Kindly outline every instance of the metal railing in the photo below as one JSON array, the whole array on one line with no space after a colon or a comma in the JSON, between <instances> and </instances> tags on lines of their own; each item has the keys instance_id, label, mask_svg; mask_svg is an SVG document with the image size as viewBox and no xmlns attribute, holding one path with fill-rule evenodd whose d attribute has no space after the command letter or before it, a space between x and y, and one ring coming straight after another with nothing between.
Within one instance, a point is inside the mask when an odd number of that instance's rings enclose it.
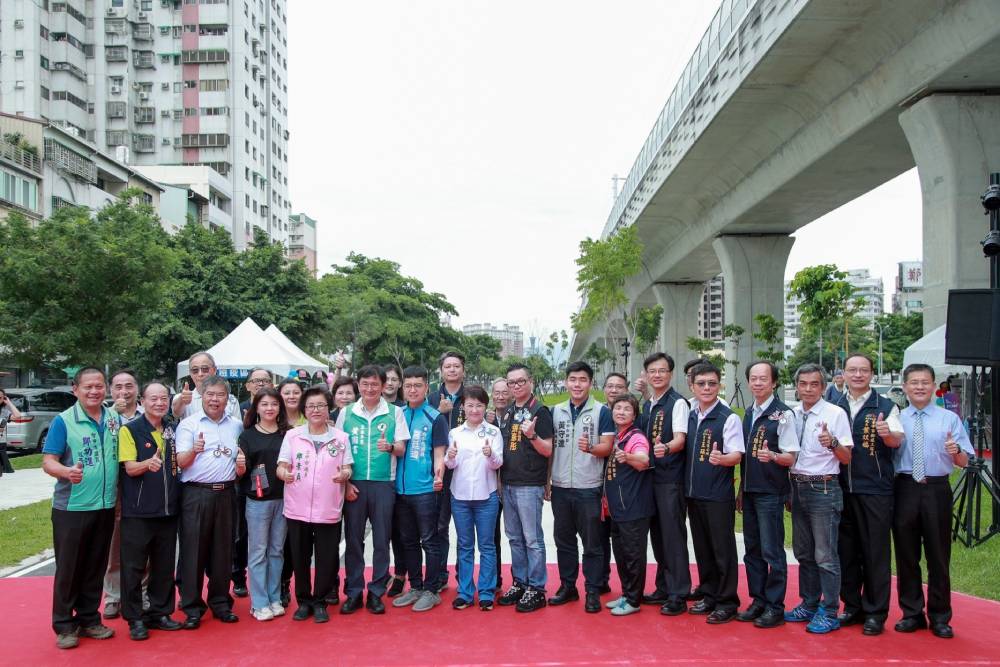
<instances>
[{"instance_id":1,"label":"metal railing","mask_svg":"<svg viewBox=\"0 0 1000 667\"><path fill-rule=\"evenodd\" d=\"M51 163L56 169L70 174L86 182L97 184L97 168L95 163L87 158L72 151L56 141L45 138L44 147L45 160Z\"/></svg>"},{"instance_id":2,"label":"metal railing","mask_svg":"<svg viewBox=\"0 0 1000 667\"><path fill-rule=\"evenodd\" d=\"M0 141L0 158L1 158L38 174L42 174L42 164L40 159L36 154L32 153L6 141Z\"/></svg>"}]
</instances>

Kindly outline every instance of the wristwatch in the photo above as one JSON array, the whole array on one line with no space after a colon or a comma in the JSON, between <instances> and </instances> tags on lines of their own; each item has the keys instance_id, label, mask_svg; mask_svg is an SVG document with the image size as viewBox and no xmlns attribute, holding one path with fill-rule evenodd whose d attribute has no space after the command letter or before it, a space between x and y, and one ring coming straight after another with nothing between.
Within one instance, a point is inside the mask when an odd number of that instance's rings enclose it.
<instances>
[{"instance_id":1,"label":"wristwatch","mask_svg":"<svg viewBox=\"0 0 1000 667\"><path fill-rule=\"evenodd\" d=\"M840 441L836 438L832 438L831 447L830 446L831 451L835 450L841 446Z\"/></svg>"}]
</instances>

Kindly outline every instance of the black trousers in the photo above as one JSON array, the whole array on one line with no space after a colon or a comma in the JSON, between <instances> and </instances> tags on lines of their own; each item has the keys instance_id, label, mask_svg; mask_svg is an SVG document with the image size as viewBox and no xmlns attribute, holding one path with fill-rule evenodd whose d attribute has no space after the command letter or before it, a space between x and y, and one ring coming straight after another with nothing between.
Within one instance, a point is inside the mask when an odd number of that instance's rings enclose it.
<instances>
[{"instance_id":1,"label":"black trousers","mask_svg":"<svg viewBox=\"0 0 1000 667\"><path fill-rule=\"evenodd\" d=\"M340 522L330 524L310 523L287 518L288 540L291 546L296 598L299 605L327 606L326 599L336 593L336 583L340 566L339 549L342 528ZM315 553L315 573L314 577L311 566Z\"/></svg>"},{"instance_id":2,"label":"black trousers","mask_svg":"<svg viewBox=\"0 0 1000 667\"><path fill-rule=\"evenodd\" d=\"M583 547L582 566L586 591L597 593L602 583L603 565L603 533L601 525L601 487L589 489L573 489L554 487L550 490L554 521L553 532L561 585L574 590L581 564L577 538L578 534Z\"/></svg>"},{"instance_id":3,"label":"black trousers","mask_svg":"<svg viewBox=\"0 0 1000 667\"><path fill-rule=\"evenodd\" d=\"M365 589L364 574L365 565L364 550L365 524L370 521L372 527L373 559L372 579L368 585L369 593L380 596L386 592L389 569L389 542L394 511L395 491L393 482L359 480L352 483L358 488L358 498L351 502L345 502L344 517L346 536L345 564L346 568L346 596L351 597L361 596Z\"/></svg>"},{"instance_id":4,"label":"black trousers","mask_svg":"<svg viewBox=\"0 0 1000 667\"><path fill-rule=\"evenodd\" d=\"M602 546L604 550L602 566L601 586L606 588L609 584L611 568L612 547L611 540L611 526L612 522L609 517L602 521L601 527L602 533L601 532Z\"/></svg>"},{"instance_id":5,"label":"black trousers","mask_svg":"<svg viewBox=\"0 0 1000 667\"><path fill-rule=\"evenodd\" d=\"M952 616L949 566L951 550L950 527L952 492L946 477L922 483L914 482L909 476L898 475L895 482L895 508L893 524L897 578L897 593L904 618L924 618L924 598L920 561L922 548L928 571L927 616L931 624L949 623Z\"/></svg>"},{"instance_id":6,"label":"black trousers","mask_svg":"<svg viewBox=\"0 0 1000 667\"><path fill-rule=\"evenodd\" d=\"M390 545L392 556L394 572L395 576L405 580L408 573L408 565L406 551L403 541L403 536L399 524L394 515L390 538Z\"/></svg>"},{"instance_id":7,"label":"black trousers","mask_svg":"<svg viewBox=\"0 0 1000 667\"><path fill-rule=\"evenodd\" d=\"M699 578L699 588L705 597L705 601L719 609L728 610L737 609L740 603L737 590L738 580L738 557L735 539L735 500L721 501L712 501L689 499L687 504L691 524L692 538Z\"/></svg>"},{"instance_id":8,"label":"black trousers","mask_svg":"<svg viewBox=\"0 0 1000 667\"><path fill-rule=\"evenodd\" d=\"M440 567L439 571L439 583L446 586L448 578L448 560L450 548L451 502L450 490L453 473L451 469L445 468L443 480L443 489L439 506L439 511L437 533L439 544ZM456 543L455 569L456 583L457 581L457 545ZM497 561L499 562L499 550Z\"/></svg>"},{"instance_id":9,"label":"black trousers","mask_svg":"<svg viewBox=\"0 0 1000 667\"><path fill-rule=\"evenodd\" d=\"M494 535L494 540L496 552L496 585L498 589L502 588L502 559L501 552L502 530L502 513L503 509L502 494L498 492L498 507L497 520ZM446 493L449 493L446 489Z\"/></svg>"},{"instance_id":10,"label":"black trousers","mask_svg":"<svg viewBox=\"0 0 1000 667\"><path fill-rule=\"evenodd\" d=\"M691 586L687 541L686 513L687 507L683 485L679 483L653 484L656 514L651 521L651 542L654 556L657 563L655 586L657 597L664 596L671 600L682 601L689 594Z\"/></svg>"},{"instance_id":11,"label":"black trousers","mask_svg":"<svg viewBox=\"0 0 1000 667\"><path fill-rule=\"evenodd\" d=\"M232 560L234 514L236 503L236 490L233 486L220 490L216 490L184 484L182 496L182 514L180 535L181 563L181 582L180 587L181 609L187 616L200 618L209 607L216 616L232 610L232 598L229 594ZM207 602L201 597L206 568L208 572Z\"/></svg>"},{"instance_id":12,"label":"black trousers","mask_svg":"<svg viewBox=\"0 0 1000 667\"><path fill-rule=\"evenodd\" d=\"M120 523L122 599L122 615L128 621L159 617L172 614L175 609L175 594L173 578L177 539L178 517L145 518L122 517ZM142 597L143 582L149 564L148 586L149 608L147 612L143 612Z\"/></svg>"},{"instance_id":13,"label":"black trousers","mask_svg":"<svg viewBox=\"0 0 1000 667\"><path fill-rule=\"evenodd\" d=\"M649 529L650 517L628 521L610 521L612 546L623 595L631 606L636 607L640 605L645 585L647 557L647 537Z\"/></svg>"},{"instance_id":14,"label":"black trousers","mask_svg":"<svg viewBox=\"0 0 1000 667\"><path fill-rule=\"evenodd\" d=\"M114 524L114 508L104 510L80 511L52 510L53 541L56 567L53 584L52 626L56 634L70 633L77 629L98 625L101 619L99 610Z\"/></svg>"},{"instance_id":15,"label":"black trousers","mask_svg":"<svg viewBox=\"0 0 1000 667\"><path fill-rule=\"evenodd\" d=\"M234 520L234 541L231 577L233 585L246 587L247 583L248 549L248 532L246 518L246 494L238 492Z\"/></svg>"},{"instance_id":16,"label":"black trousers","mask_svg":"<svg viewBox=\"0 0 1000 667\"><path fill-rule=\"evenodd\" d=\"M891 537L894 500L893 496L845 493L843 510L838 533L838 552L841 568L841 586L840 595L844 605L844 612L852 615L860 612L867 618L875 618L884 622L888 615L891 590Z\"/></svg>"}]
</instances>

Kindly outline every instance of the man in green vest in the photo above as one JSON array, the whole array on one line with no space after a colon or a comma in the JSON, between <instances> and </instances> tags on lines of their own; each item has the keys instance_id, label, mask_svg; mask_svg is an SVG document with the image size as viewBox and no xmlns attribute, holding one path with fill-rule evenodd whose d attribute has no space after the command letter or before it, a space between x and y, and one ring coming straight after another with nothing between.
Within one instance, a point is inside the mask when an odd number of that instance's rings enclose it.
<instances>
[{"instance_id":1,"label":"man in green vest","mask_svg":"<svg viewBox=\"0 0 1000 667\"><path fill-rule=\"evenodd\" d=\"M43 450L43 470L57 480L52 503L53 541L56 565L53 589L52 625L57 637L57 648L66 649L77 647L80 634L93 639L108 639L115 632L102 624L99 609L115 519L114 510L117 498L118 466L117 454L120 417L113 409L102 407L107 388L105 374L95 367L83 367L73 378L73 391L79 401L52 420Z\"/></svg>"}]
</instances>

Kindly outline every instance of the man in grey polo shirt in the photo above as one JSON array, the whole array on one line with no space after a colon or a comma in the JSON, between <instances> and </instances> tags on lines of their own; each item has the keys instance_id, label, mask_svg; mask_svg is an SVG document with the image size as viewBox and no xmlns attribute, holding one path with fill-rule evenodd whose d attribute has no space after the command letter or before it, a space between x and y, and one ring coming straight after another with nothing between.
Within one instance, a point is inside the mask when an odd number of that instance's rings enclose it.
<instances>
[{"instance_id":1,"label":"man in grey polo shirt","mask_svg":"<svg viewBox=\"0 0 1000 667\"><path fill-rule=\"evenodd\" d=\"M226 410L230 395L228 383L220 377L213 375L204 380L200 388L202 409L179 423L176 436L177 458L183 484L180 539L181 608L187 617L183 625L185 629L197 629L207 608L211 608L213 615L224 623L235 623L239 619L232 611L232 599L229 592L236 496L235 479L245 471L245 462L237 441L243 425ZM209 573L207 605L201 594L206 566Z\"/></svg>"}]
</instances>

